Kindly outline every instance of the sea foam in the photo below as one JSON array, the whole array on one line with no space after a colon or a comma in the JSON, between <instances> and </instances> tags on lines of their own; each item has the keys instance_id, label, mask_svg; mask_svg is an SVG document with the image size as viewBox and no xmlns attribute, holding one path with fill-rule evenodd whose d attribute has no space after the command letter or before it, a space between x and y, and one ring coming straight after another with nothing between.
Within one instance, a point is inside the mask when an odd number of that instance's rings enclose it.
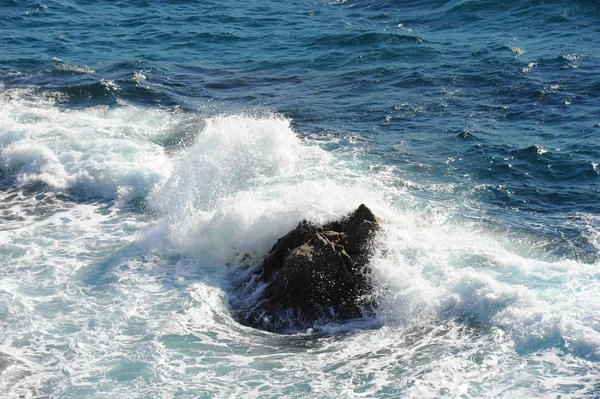
<instances>
[{"instance_id":1,"label":"sea foam","mask_svg":"<svg viewBox=\"0 0 600 399\"><path fill-rule=\"evenodd\" d=\"M127 106L63 110L54 102L14 95L1 110L2 172L14 178L16 186L38 179L54 190L65 190L78 200L47 215L33 215L26 222L13 222L0 250L8 266L0 276L0 293L10 300L3 312L10 324L3 330L8 338L0 347L11 365L3 373L4 391L32 397L46 385L75 394L89 384L121 396L133 393L130 386L111 383L155 377L167 392L204 390L220 377L222 382L245 381L249 397L259 397L266 380L296 384L297 374L307 377L296 389L355 389L350 374L361 380L360 389L375 396L382 386L392 386L399 376L415 383L404 392L413 397L435 394L443 381L448 392L459 395L470 389L491 393L524 373L553 388L554 363L573 370L599 360L598 267L571 260L533 257L527 236L509 235L464 217L460 206L476 207L467 197L464 205L420 197L418 193L429 189L425 182L415 191L403 176L385 168L371 168L354 153L331 154L293 128L290 120L277 114L200 116ZM375 319L319 326L320 331L331 335L314 340L309 330L287 340L238 325L229 314L227 278L243 272L248 262L259 262L274 242L304 218L320 224L342 216L362 202L368 204L383 222L370 265L379 306ZM181 134L171 128L201 118L189 141L167 149L168 136ZM138 195L147 202L145 214L120 212L119 207ZM590 389L585 375L573 375L562 382L583 384L581 390ZM464 382L476 378L481 391ZM94 198L108 199L108 205L96 204ZM204 376L189 380L188 373Z\"/></svg>"},{"instance_id":2,"label":"sea foam","mask_svg":"<svg viewBox=\"0 0 600 399\"><path fill-rule=\"evenodd\" d=\"M54 190L66 191L81 197L96 197L110 199L118 197L128 198L143 195L163 180L171 166L162 147L151 140L163 135L173 121L170 113L157 110L144 110L134 107L96 107L79 110L62 109L53 101L26 93L17 93L10 91L0 96L0 170L23 184L38 182L44 183Z\"/></svg>"}]
</instances>

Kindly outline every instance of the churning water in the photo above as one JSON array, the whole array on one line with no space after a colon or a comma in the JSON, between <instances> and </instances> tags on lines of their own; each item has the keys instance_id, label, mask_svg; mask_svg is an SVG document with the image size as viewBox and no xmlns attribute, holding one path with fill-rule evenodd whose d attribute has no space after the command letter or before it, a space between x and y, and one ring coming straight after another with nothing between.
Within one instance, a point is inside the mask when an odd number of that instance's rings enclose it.
<instances>
[{"instance_id":1,"label":"churning water","mask_svg":"<svg viewBox=\"0 0 600 399\"><path fill-rule=\"evenodd\" d=\"M304 2L124 1L103 2L54 0L41 2L0 1L0 356L0 396L11 398L257 398L600 397L600 15L593 1L371 1L361 0ZM377 316L283 336L259 331L237 324L230 309L231 283L248 261L258 263L277 239L305 219L325 224L362 204L367 204L384 224L370 264L373 284L380 300Z\"/></svg>"}]
</instances>

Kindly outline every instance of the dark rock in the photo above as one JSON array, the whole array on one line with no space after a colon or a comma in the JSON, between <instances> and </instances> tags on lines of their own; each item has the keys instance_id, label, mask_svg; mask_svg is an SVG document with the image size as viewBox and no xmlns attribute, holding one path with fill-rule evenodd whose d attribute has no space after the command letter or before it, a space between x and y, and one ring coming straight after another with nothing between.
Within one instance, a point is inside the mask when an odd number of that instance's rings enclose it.
<instances>
[{"instance_id":1,"label":"dark rock","mask_svg":"<svg viewBox=\"0 0 600 399\"><path fill-rule=\"evenodd\" d=\"M363 316L364 312L373 312L375 304L371 297L371 286L369 281L367 265L373 237L379 228L379 221L365 205L360 205L357 210L340 220L318 227L306 221L301 222L296 228L278 240L260 266L246 283L254 288L268 284L253 303L238 312L241 323L257 328L270 331L281 332L308 328L320 320L342 321Z\"/></svg>"}]
</instances>

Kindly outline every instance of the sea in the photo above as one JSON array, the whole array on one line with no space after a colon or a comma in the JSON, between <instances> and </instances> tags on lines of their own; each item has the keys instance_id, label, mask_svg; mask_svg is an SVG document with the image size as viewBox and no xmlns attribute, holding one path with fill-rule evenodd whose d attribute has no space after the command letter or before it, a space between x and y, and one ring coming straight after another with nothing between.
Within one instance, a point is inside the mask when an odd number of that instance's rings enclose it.
<instances>
[{"instance_id":1,"label":"sea","mask_svg":"<svg viewBox=\"0 0 600 399\"><path fill-rule=\"evenodd\" d=\"M261 0L0 0L0 398L600 398L600 7L596 0ZM383 225L372 248L369 278L378 299L376 314L345 322L321 320L311 329L278 334L256 330L237 322L233 282L261 261L276 241L304 219L319 225L342 217L363 203L372 209Z\"/></svg>"}]
</instances>

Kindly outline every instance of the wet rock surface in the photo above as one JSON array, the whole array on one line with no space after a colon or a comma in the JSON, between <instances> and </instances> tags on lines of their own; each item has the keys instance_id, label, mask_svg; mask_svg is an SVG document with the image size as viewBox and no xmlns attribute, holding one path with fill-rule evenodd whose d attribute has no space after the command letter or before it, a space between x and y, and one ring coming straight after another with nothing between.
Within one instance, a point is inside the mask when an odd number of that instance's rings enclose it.
<instances>
[{"instance_id":1,"label":"wet rock surface","mask_svg":"<svg viewBox=\"0 0 600 399\"><path fill-rule=\"evenodd\" d=\"M319 320L342 321L357 318L374 311L376 305L371 298L371 286L368 275L370 271L367 266L374 236L379 228L379 221L367 206L361 204L356 210L346 217L319 227L303 220L296 228L278 240L262 263L253 273L245 285L263 289L255 298L254 302L238 311L238 318L241 323L264 330L279 332L310 328Z\"/></svg>"}]
</instances>

